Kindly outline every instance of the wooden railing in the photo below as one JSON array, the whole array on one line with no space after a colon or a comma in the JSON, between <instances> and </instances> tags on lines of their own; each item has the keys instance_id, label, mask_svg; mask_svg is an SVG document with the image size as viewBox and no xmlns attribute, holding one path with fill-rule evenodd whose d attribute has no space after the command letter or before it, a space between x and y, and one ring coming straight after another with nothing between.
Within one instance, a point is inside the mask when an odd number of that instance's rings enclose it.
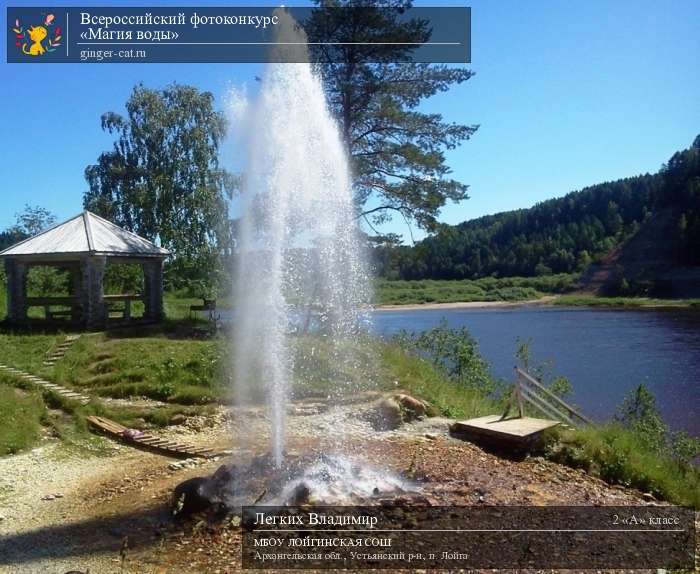
<instances>
[{"instance_id":1,"label":"wooden railing","mask_svg":"<svg viewBox=\"0 0 700 574\"><path fill-rule=\"evenodd\" d=\"M81 303L79 298L74 296L60 296L58 297L27 297L26 301L27 307L43 307L45 319L51 321L58 319L68 319L75 321L79 320L81 312ZM55 307L61 307L61 309L55 309Z\"/></svg>"},{"instance_id":2,"label":"wooden railing","mask_svg":"<svg viewBox=\"0 0 700 574\"><path fill-rule=\"evenodd\" d=\"M519 416L523 417L523 401L527 402L529 405L548 417L575 426L593 424L591 420L586 417L573 407L564 401L553 393L528 373L518 367L515 367L515 383L512 395L508 402L506 410L502 418L506 418L514 402L517 407Z\"/></svg>"},{"instance_id":3,"label":"wooden railing","mask_svg":"<svg viewBox=\"0 0 700 574\"><path fill-rule=\"evenodd\" d=\"M122 315L121 319L127 320L131 319L131 301L139 301L143 300L143 296L140 294L115 294L113 295L104 295L103 298L108 310L108 314L114 312L121 313ZM114 304L118 304L123 303L122 307L118 307Z\"/></svg>"}]
</instances>

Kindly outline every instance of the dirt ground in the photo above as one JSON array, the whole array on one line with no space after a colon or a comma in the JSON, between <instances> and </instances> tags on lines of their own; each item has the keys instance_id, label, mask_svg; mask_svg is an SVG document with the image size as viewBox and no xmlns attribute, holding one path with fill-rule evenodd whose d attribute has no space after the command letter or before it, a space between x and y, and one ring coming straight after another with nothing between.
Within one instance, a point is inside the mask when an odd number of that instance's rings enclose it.
<instances>
[{"instance_id":1,"label":"dirt ground","mask_svg":"<svg viewBox=\"0 0 700 574\"><path fill-rule=\"evenodd\" d=\"M231 450L220 458L178 468L172 459L120 445L94 455L64 453L58 444L52 443L25 454L0 459L0 573L63 574L73 571L101 574L227 573L240 570L241 528L229 522L212 524L196 519L177 522L171 516L170 501L173 488L187 478L212 474L219 466L266 449L269 423L262 413L245 422L247 434L257 440L238 446L235 438L243 434L235 415L223 410L210 420L198 419L168 430L167 434L197 444ZM405 473L408 469L421 480L420 498L426 505L627 505L658 504L639 493L609 486L594 477L535 457L515 460L494 455L470 443L449 436L447 419L429 419L405 425L394 431L376 432L362 417L360 404L331 406L318 404L292 406L289 411L287 452L291 455L328 450L340 446L337 437L343 437L342 448L349 457L389 473Z\"/></svg>"}]
</instances>

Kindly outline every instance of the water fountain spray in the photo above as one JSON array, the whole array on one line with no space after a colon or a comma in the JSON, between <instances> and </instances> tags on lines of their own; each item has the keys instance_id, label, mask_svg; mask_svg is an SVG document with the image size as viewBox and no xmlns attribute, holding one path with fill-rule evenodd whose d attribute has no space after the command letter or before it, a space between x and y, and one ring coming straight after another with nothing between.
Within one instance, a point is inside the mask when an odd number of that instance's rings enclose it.
<instances>
[{"instance_id":1,"label":"water fountain spray","mask_svg":"<svg viewBox=\"0 0 700 574\"><path fill-rule=\"evenodd\" d=\"M358 229L347 157L337 125L330 113L320 80L309 63L276 63L266 66L257 98L245 108L247 126L244 144L248 154L243 172L242 212L236 269L234 278L237 313L234 329L234 395L240 405L256 399L263 388L270 408L272 455L277 466L282 465L285 439L285 416L295 365L292 338L312 329L337 364L354 361L348 343L357 337L369 321L370 283ZM285 11L279 10L278 41L287 42L277 49L296 51L289 60L304 61L305 35ZM339 388L349 383L345 379L331 382Z\"/></svg>"}]
</instances>

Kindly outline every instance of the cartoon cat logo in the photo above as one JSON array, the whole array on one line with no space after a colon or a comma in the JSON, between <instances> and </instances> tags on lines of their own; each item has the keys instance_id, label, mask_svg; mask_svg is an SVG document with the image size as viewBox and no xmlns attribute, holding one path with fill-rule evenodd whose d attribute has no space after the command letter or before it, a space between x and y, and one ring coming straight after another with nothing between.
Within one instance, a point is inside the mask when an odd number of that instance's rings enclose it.
<instances>
[{"instance_id":1,"label":"cartoon cat logo","mask_svg":"<svg viewBox=\"0 0 700 574\"><path fill-rule=\"evenodd\" d=\"M15 45L24 54L30 56L41 56L48 52L54 52L61 44L61 27L55 25L55 18L53 14L47 14L44 19L41 25L30 26L25 30L22 26L18 18L15 22L15 27L12 29L16 36Z\"/></svg>"},{"instance_id":2,"label":"cartoon cat logo","mask_svg":"<svg viewBox=\"0 0 700 574\"><path fill-rule=\"evenodd\" d=\"M46 39L48 32L44 26L35 26L28 29L27 33L32 43L28 51L27 48L27 43L23 43L22 49L23 53L29 55L34 56L43 55L45 52L42 42Z\"/></svg>"}]
</instances>

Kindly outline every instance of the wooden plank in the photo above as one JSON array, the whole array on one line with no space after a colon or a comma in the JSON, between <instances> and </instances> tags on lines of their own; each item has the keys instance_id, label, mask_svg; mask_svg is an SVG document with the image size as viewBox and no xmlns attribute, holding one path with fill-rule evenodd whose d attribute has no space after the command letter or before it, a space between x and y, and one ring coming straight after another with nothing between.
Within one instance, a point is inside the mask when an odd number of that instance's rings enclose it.
<instances>
[{"instance_id":1,"label":"wooden plank","mask_svg":"<svg viewBox=\"0 0 700 574\"><path fill-rule=\"evenodd\" d=\"M104 419L101 417L89 417L88 420L92 419L101 428L108 431L113 433L118 434L122 433L127 428L112 421L108 419Z\"/></svg>"}]
</instances>

